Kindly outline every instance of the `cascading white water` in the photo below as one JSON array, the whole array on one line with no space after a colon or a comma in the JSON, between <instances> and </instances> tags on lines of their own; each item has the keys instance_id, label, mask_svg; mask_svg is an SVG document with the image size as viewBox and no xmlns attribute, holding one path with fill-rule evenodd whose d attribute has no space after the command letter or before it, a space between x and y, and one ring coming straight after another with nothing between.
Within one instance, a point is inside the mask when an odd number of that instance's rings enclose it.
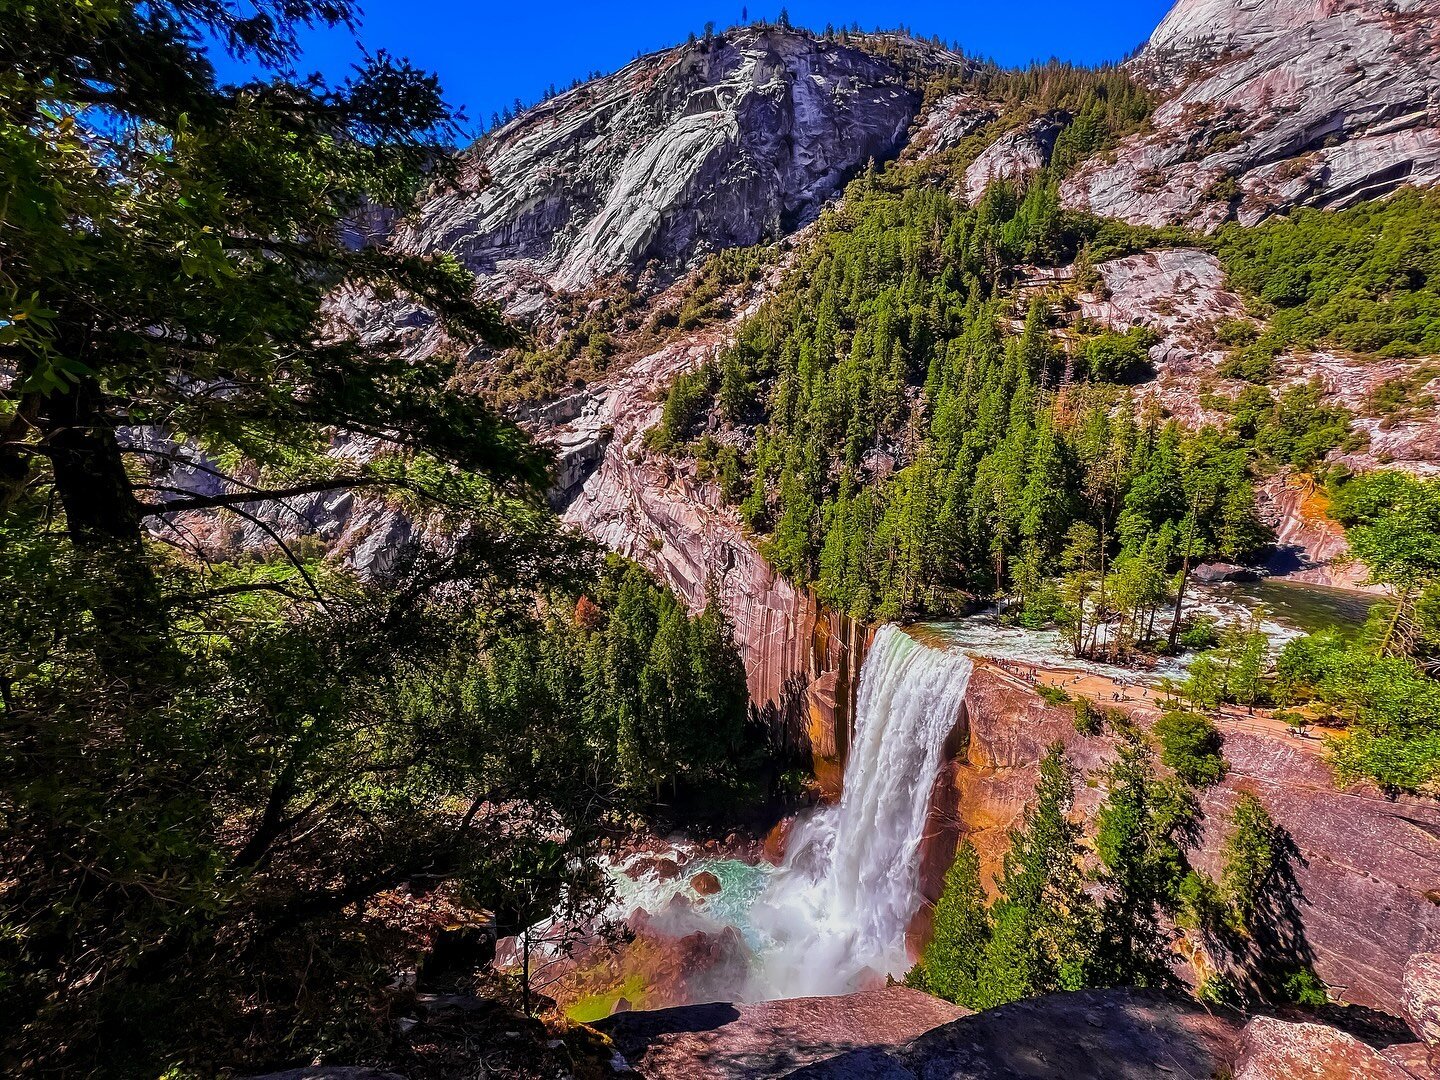
<instances>
[{"instance_id":1,"label":"cascading white water","mask_svg":"<svg viewBox=\"0 0 1440 1080\"><path fill-rule=\"evenodd\" d=\"M927 648L894 625L878 630L859 677L854 740L847 760L840 803L822 809L794 828L784 862L751 912L752 923L768 939L752 977L749 998L769 998L846 993L885 975L902 975L906 967L905 930L919 905L918 860L931 791L941 764L942 747L955 722L973 667L964 653Z\"/></svg>"}]
</instances>

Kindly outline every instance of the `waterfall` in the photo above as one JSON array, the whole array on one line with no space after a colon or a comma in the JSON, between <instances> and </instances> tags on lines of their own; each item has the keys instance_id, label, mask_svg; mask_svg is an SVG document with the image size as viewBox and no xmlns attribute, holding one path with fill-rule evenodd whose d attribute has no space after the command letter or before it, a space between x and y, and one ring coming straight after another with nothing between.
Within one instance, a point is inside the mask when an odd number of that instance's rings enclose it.
<instances>
[{"instance_id":1,"label":"waterfall","mask_svg":"<svg viewBox=\"0 0 1440 1080\"><path fill-rule=\"evenodd\" d=\"M861 671L857 700L855 734L846 765L841 800L795 825L784 861L752 911L752 922L770 941L759 957L747 997L768 998L846 993L889 975L901 976L906 968L905 931L920 903L918 875L919 850L944 743L955 722L970 676L972 663L963 653L927 648L894 625L879 629Z\"/></svg>"}]
</instances>

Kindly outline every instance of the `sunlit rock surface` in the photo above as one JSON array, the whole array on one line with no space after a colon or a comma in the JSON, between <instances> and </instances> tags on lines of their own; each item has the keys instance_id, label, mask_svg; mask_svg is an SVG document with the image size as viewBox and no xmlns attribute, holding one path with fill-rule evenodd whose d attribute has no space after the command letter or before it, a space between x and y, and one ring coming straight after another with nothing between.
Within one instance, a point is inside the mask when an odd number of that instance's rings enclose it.
<instances>
[{"instance_id":1,"label":"sunlit rock surface","mask_svg":"<svg viewBox=\"0 0 1440 1080\"><path fill-rule=\"evenodd\" d=\"M1221 783L1201 793L1206 829L1195 863L1217 875L1228 816L1240 792L1257 794L1277 823L1290 832L1302 857L1294 871L1303 896L1297 911L1318 972L1335 1000L1401 1013L1403 969L1413 953L1440 950L1440 911L1435 890L1440 878L1440 809L1433 800L1404 796L1391 798L1366 785L1339 787L1324 760L1319 738L1299 739L1278 728L1221 722L1229 771ZM1084 773L1104 766L1115 752L1110 736L1085 737L1076 733L1071 706L1049 707L1028 686L992 665L979 665L967 688L959 753L953 771L952 803L939 806L976 845L986 866L995 868L1006 845L1005 831L1014 824L1033 795L1039 764L1051 742L1062 741L1073 764ZM1087 817L1096 811L1103 792L1081 784L1076 803ZM946 858L931 858L921 863L942 875ZM1135 714L1148 724L1154 712Z\"/></svg>"},{"instance_id":2,"label":"sunlit rock surface","mask_svg":"<svg viewBox=\"0 0 1440 1080\"><path fill-rule=\"evenodd\" d=\"M987 147L965 171L962 188L965 198L972 204L978 202L989 185L997 181L1020 181L1047 166L1057 138L1067 119L1062 113L1035 119L1018 130L1002 135Z\"/></svg>"},{"instance_id":3,"label":"sunlit rock surface","mask_svg":"<svg viewBox=\"0 0 1440 1080\"><path fill-rule=\"evenodd\" d=\"M649 1080L754 1080L787 1075L808 1065L864 1048L881 1048L896 1045L966 1014L965 1010L906 987L894 986L845 996L792 999L751 1004L716 1003L645 1012L620 1013L596 1025L612 1038L627 1062Z\"/></svg>"},{"instance_id":4,"label":"sunlit rock surface","mask_svg":"<svg viewBox=\"0 0 1440 1080\"><path fill-rule=\"evenodd\" d=\"M1233 1073L1235 1080L1412 1080L1414 1074L1353 1035L1321 1024L1288 1022L1270 1017L1261 1016L1250 1020L1243 1031L1240 1050Z\"/></svg>"},{"instance_id":5,"label":"sunlit rock surface","mask_svg":"<svg viewBox=\"0 0 1440 1080\"><path fill-rule=\"evenodd\" d=\"M581 458L598 462L591 470L576 472L562 494L563 518L609 549L624 554L652 570L694 610L700 609L713 589L735 627L753 701L772 716L792 748L814 755L822 783L838 784L838 762L846 748L848 710L866 641L866 628L824 610L808 591L785 580L766 563L733 508L724 506L714 485L697 482L691 467L645 449L644 432L658 422L664 404L661 392L678 373L700 367L732 339L733 322L682 339L637 360L607 386L592 389L578 415L546 436L561 446L561 463Z\"/></svg>"},{"instance_id":6,"label":"sunlit rock surface","mask_svg":"<svg viewBox=\"0 0 1440 1080\"><path fill-rule=\"evenodd\" d=\"M496 277L522 308L549 289L577 290L610 273L636 273L653 259L662 273L674 273L714 250L773 238L814 216L823 201L870 158L883 159L899 151L921 102L892 63L835 41L819 41L797 31L743 29L643 57L619 71L552 98L482 139L467 156L468 180L455 190L438 192L396 234L404 247L453 251L475 272Z\"/></svg>"},{"instance_id":7,"label":"sunlit rock surface","mask_svg":"<svg viewBox=\"0 0 1440 1080\"><path fill-rule=\"evenodd\" d=\"M1440 5L1436 0L1398 0L1385 4L1352 0L1183 0L1164 19L1133 66L1136 74L1172 90L1145 131L1126 140L1117 151L1087 164L1062 186L1062 199L1069 205L1143 225L1185 224L1210 229L1229 219L1250 224L1296 204L1337 208L1387 193L1401 183L1430 184L1440 178Z\"/></svg>"}]
</instances>

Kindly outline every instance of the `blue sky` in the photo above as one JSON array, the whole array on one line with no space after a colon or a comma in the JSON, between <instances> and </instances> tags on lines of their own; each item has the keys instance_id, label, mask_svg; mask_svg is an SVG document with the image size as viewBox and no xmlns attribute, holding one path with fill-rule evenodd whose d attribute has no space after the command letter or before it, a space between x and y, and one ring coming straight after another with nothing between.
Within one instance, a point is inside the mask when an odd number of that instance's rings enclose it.
<instances>
[{"instance_id":1,"label":"blue sky","mask_svg":"<svg viewBox=\"0 0 1440 1080\"><path fill-rule=\"evenodd\" d=\"M439 75L451 103L464 107L472 129L519 96L526 104L538 99L552 82L560 89L593 70L613 71L636 55L677 43L712 19L720 28L740 21L741 3L681 0L665 3L626 3L615 0L511 0L499 4L474 0L361 0L364 16L359 39L371 50L383 48ZM791 22L821 30L827 22L889 28L901 21L917 34L957 41L968 51L1012 66L1052 56L1089 64L1118 59L1143 42L1171 4L1171 0L913 0L902 6L868 0L786 0ZM358 54L353 40L342 31L306 34L303 70L342 76ZM749 18L774 20L782 5L761 0L747 3ZM237 76L237 68L221 59L221 76Z\"/></svg>"}]
</instances>

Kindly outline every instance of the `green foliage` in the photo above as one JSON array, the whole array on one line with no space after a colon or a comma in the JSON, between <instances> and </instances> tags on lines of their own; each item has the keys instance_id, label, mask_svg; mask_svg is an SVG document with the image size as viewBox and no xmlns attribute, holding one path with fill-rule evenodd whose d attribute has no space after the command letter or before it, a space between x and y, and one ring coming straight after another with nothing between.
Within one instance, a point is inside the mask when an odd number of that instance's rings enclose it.
<instances>
[{"instance_id":1,"label":"green foliage","mask_svg":"<svg viewBox=\"0 0 1440 1080\"><path fill-rule=\"evenodd\" d=\"M1330 740L1331 758L1343 778L1368 778L1389 790L1431 790L1440 777L1440 684L1431 673L1440 645L1440 483L1387 471L1357 477L1340 486L1332 505L1337 518L1346 524L1351 549L1369 570L1370 580L1391 589L1391 604L1377 609L1369 643L1353 643L1332 634L1313 635L1288 643L1277 663L1276 692L1285 704L1319 704L1332 721L1349 727L1344 737Z\"/></svg>"},{"instance_id":2,"label":"green foliage","mask_svg":"<svg viewBox=\"0 0 1440 1080\"><path fill-rule=\"evenodd\" d=\"M1088 698L1081 697L1074 700L1074 727L1077 732L1088 737L1100 734L1103 729L1103 715Z\"/></svg>"},{"instance_id":3,"label":"green foliage","mask_svg":"<svg viewBox=\"0 0 1440 1080\"><path fill-rule=\"evenodd\" d=\"M1225 763L1221 753L1223 738L1213 722L1199 713L1171 711L1163 713L1157 721L1154 730L1162 745L1161 761L1188 784L1202 787L1217 783L1225 774Z\"/></svg>"},{"instance_id":4,"label":"green foliage","mask_svg":"<svg viewBox=\"0 0 1440 1080\"><path fill-rule=\"evenodd\" d=\"M1216 621L1212 616L1202 615L1193 619L1179 635L1177 640L1181 647L1188 650L1205 650L1213 647L1219 643L1219 635Z\"/></svg>"},{"instance_id":5,"label":"green foliage","mask_svg":"<svg viewBox=\"0 0 1440 1080\"><path fill-rule=\"evenodd\" d=\"M980 879L979 855L972 843L964 841L945 877L944 892L935 909L932 936L917 967L924 989L947 1000L972 1007L984 997L985 962L991 934L991 927L986 895Z\"/></svg>"},{"instance_id":6,"label":"green foliage","mask_svg":"<svg viewBox=\"0 0 1440 1080\"><path fill-rule=\"evenodd\" d=\"M552 688L557 709L578 716L601 769L615 769L611 783L634 808L649 809L661 785L705 789L722 806L727 792L743 791L750 762L744 746L748 703L744 672L728 621L713 598L699 617L689 618L675 596L657 585L636 566L611 558L605 579L594 600L599 616L551 628L557 651L531 660L513 677Z\"/></svg>"},{"instance_id":7,"label":"green foliage","mask_svg":"<svg viewBox=\"0 0 1440 1080\"><path fill-rule=\"evenodd\" d=\"M1253 707L1269 697L1271 691L1266 675L1269 662L1269 638L1259 625L1259 612L1255 612L1248 626L1236 621L1219 633L1217 647L1206 651L1192 661L1182 692L1197 709L1213 708L1225 701Z\"/></svg>"},{"instance_id":8,"label":"green foliage","mask_svg":"<svg viewBox=\"0 0 1440 1080\"><path fill-rule=\"evenodd\" d=\"M657 784L742 786L745 685L728 626L713 607L695 620L644 580L595 576L593 552L544 508L550 456L456 385L456 354L517 341L453 256L407 256L354 238L378 205L403 213L424 184L453 180L455 125L432 78L379 51L339 85L291 77L305 27L349 27L356 12L346 0L256 0L252 3L41 0L7 14L0 93L0 368L7 373L0 391L0 815L13 842L0 846L0 1056L8 1072L130 1076L244 1073L326 1059L362 1060L384 1052L394 977L425 948L431 913L474 919L484 909L509 933L556 911L593 926L611 889L595 860L599 827L653 801ZM320 558L319 542L288 541L300 496L386 501L432 539L389 550L364 579ZM352 333L337 321L331 297L377 298L387 317ZM252 81L223 87L200 40L251 60ZM570 617L581 590L613 603L584 623ZM431 355L411 347L422 323L446 343ZM237 555L241 525L271 542ZM584 348L606 352L603 330L590 327Z\"/></svg>"},{"instance_id":9,"label":"green foliage","mask_svg":"<svg viewBox=\"0 0 1440 1080\"><path fill-rule=\"evenodd\" d=\"M1286 1000L1302 1006L1317 1007L1328 1005L1330 1000L1326 986L1310 966L1305 966L1288 976L1283 983L1284 996Z\"/></svg>"},{"instance_id":10,"label":"green foliage","mask_svg":"<svg viewBox=\"0 0 1440 1080\"><path fill-rule=\"evenodd\" d=\"M1037 684L1035 688L1037 694L1047 705L1056 706L1068 703L1072 700L1070 694L1062 686L1047 684Z\"/></svg>"},{"instance_id":11,"label":"green foliage","mask_svg":"<svg viewBox=\"0 0 1440 1080\"><path fill-rule=\"evenodd\" d=\"M888 618L950 606L957 593L1017 589L1024 597L1017 616L1028 625L1042 625L1060 610L1060 599L1046 579L1058 569L1060 538L1100 494L1105 568L1116 544L1115 519L1128 487L1162 440L1178 474L1202 454L1181 452L1178 428L1164 436L1157 416L1135 417L1122 391L1103 380L1135 378L1154 337L1147 331L1099 335L1088 352L1095 379L1061 392L1063 361L1051 345L1047 306L1032 302L1020 333L1006 336L1004 292L1024 262L1066 262L1093 240L1121 248L1158 239L1059 210L1054 176L1043 176L1022 189L998 183L972 208L957 201L938 180L949 159L870 172L852 184L841 207L823 215L813 241L770 299L739 327L736 344L720 358L720 416L739 431L727 443L751 448L734 458L745 479L725 485L753 529L769 535L765 553L784 574L814 584L822 601L859 616ZM1136 530L1136 556L1125 568L1132 582L1162 582L1183 553L1173 539L1150 543ZM1196 533L1208 537L1223 500L1203 494ZM1144 594L1130 613L1151 623L1158 600ZM688 382L676 388L675 406L699 396ZM679 435L667 421L658 439ZM1115 98L1116 117L1130 110Z\"/></svg>"},{"instance_id":12,"label":"green foliage","mask_svg":"<svg viewBox=\"0 0 1440 1080\"><path fill-rule=\"evenodd\" d=\"M1200 812L1196 800L1186 787L1155 778L1149 747L1137 730L1122 730L1117 759L1104 773L1108 794L1097 815L1094 847L1100 862L1099 881L1104 890L1100 913L1101 939L1094 961L1096 983L1147 986L1170 986L1176 981L1170 969L1170 936L1161 919L1175 914L1182 900L1181 886L1191 871L1184 851L1198 842Z\"/></svg>"},{"instance_id":13,"label":"green foliage","mask_svg":"<svg viewBox=\"0 0 1440 1080\"><path fill-rule=\"evenodd\" d=\"M1287 465L1302 471L1314 469L1333 448L1357 445L1357 438L1350 430L1351 415L1343 406L1322 404L1324 391L1317 380L1307 384L1292 386L1275 395L1263 387L1248 387L1227 407L1233 416L1232 431L1277 465Z\"/></svg>"},{"instance_id":14,"label":"green foliage","mask_svg":"<svg viewBox=\"0 0 1440 1080\"><path fill-rule=\"evenodd\" d=\"M1243 792L1237 800L1230 819L1230 831L1222 849L1222 882L1228 902L1232 905L1240 927L1250 927L1266 901L1267 895L1276 886L1288 863L1285 837L1256 797Z\"/></svg>"},{"instance_id":15,"label":"green foliage","mask_svg":"<svg viewBox=\"0 0 1440 1080\"><path fill-rule=\"evenodd\" d=\"M1085 341L1082 357L1086 371L1096 380L1129 384L1139 383L1154 376L1154 371L1149 358L1149 349L1159 341L1159 335L1146 327L1136 327L1123 332L1106 331Z\"/></svg>"},{"instance_id":16,"label":"green foliage","mask_svg":"<svg viewBox=\"0 0 1440 1080\"><path fill-rule=\"evenodd\" d=\"M1349 727L1345 735L1330 742L1331 759L1343 779L1369 778L1387 790L1416 791L1430 789L1440 777L1440 684L1407 656L1382 656L1331 635L1315 635L1289 643L1278 661L1280 687L1289 701L1321 703L1334 720Z\"/></svg>"},{"instance_id":17,"label":"green foliage","mask_svg":"<svg viewBox=\"0 0 1440 1080\"><path fill-rule=\"evenodd\" d=\"M1255 227L1228 226L1220 232L1218 252L1233 286L1274 310L1255 347L1273 355L1287 347L1309 347L1328 342L1359 352L1390 356L1420 356L1440 353L1440 241L1433 224L1440 211L1440 195L1407 188L1389 199L1366 202L1339 213L1305 209Z\"/></svg>"},{"instance_id":18,"label":"green foliage","mask_svg":"<svg viewBox=\"0 0 1440 1080\"><path fill-rule=\"evenodd\" d=\"M1068 818L1074 795L1075 776L1058 743L1051 747L1042 761L1034 801L1028 805L1021 823L1009 835L1010 844L996 882L997 897L991 912L992 935L986 947L985 974L980 981L981 1007L989 1007L1041 993L1085 986L1096 934L1094 905L1085 890L1081 865L1080 828Z\"/></svg>"},{"instance_id":19,"label":"green foliage","mask_svg":"<svg viewBox=\"0 0 1440 1080\"><path fill-rule=\"evenodd\" d=\"M656 448L667 449L678 446L688 439L697 422L705 412L710 402L715 380L713 368L702 368L695 371L682 373L675 378L667 394L660 422L655 429L647 433L647 441Z\"/></svg>"},{"instance_id":20,"label":"green foliage","mask_svg":"<svg viewBox=\"0 0 1440 1080\"><path fill-rule=\"evenodd\" d=\"M962 845L947 876L945 891L936 909L932 943L907 981L973 1009L987 1008L1044 992L1085 987L1096 933L1096 910L1084 889L1079 828L1067 818L1074 796L1074 773L1057 742L1043 759L1034 800L1027 806L1022 822L1009 833L1010 846L996 884L997 898L987 910L976 850L968 842Z\"/></svg>"},{"instance_id":21,"label":"green foliage","mask_svg":"<svg viewBox=\"0 0 1440 1080\"><path fill-rule=\"evenodd\" d=\"M1215 1007L1228 1008L1241 1008L1245 1003L1244 996L1234 980L1220 973L1212 973L1201 980L1195 988L1195 998L1203 1004Z\"/></svg>"}]
</instances>

